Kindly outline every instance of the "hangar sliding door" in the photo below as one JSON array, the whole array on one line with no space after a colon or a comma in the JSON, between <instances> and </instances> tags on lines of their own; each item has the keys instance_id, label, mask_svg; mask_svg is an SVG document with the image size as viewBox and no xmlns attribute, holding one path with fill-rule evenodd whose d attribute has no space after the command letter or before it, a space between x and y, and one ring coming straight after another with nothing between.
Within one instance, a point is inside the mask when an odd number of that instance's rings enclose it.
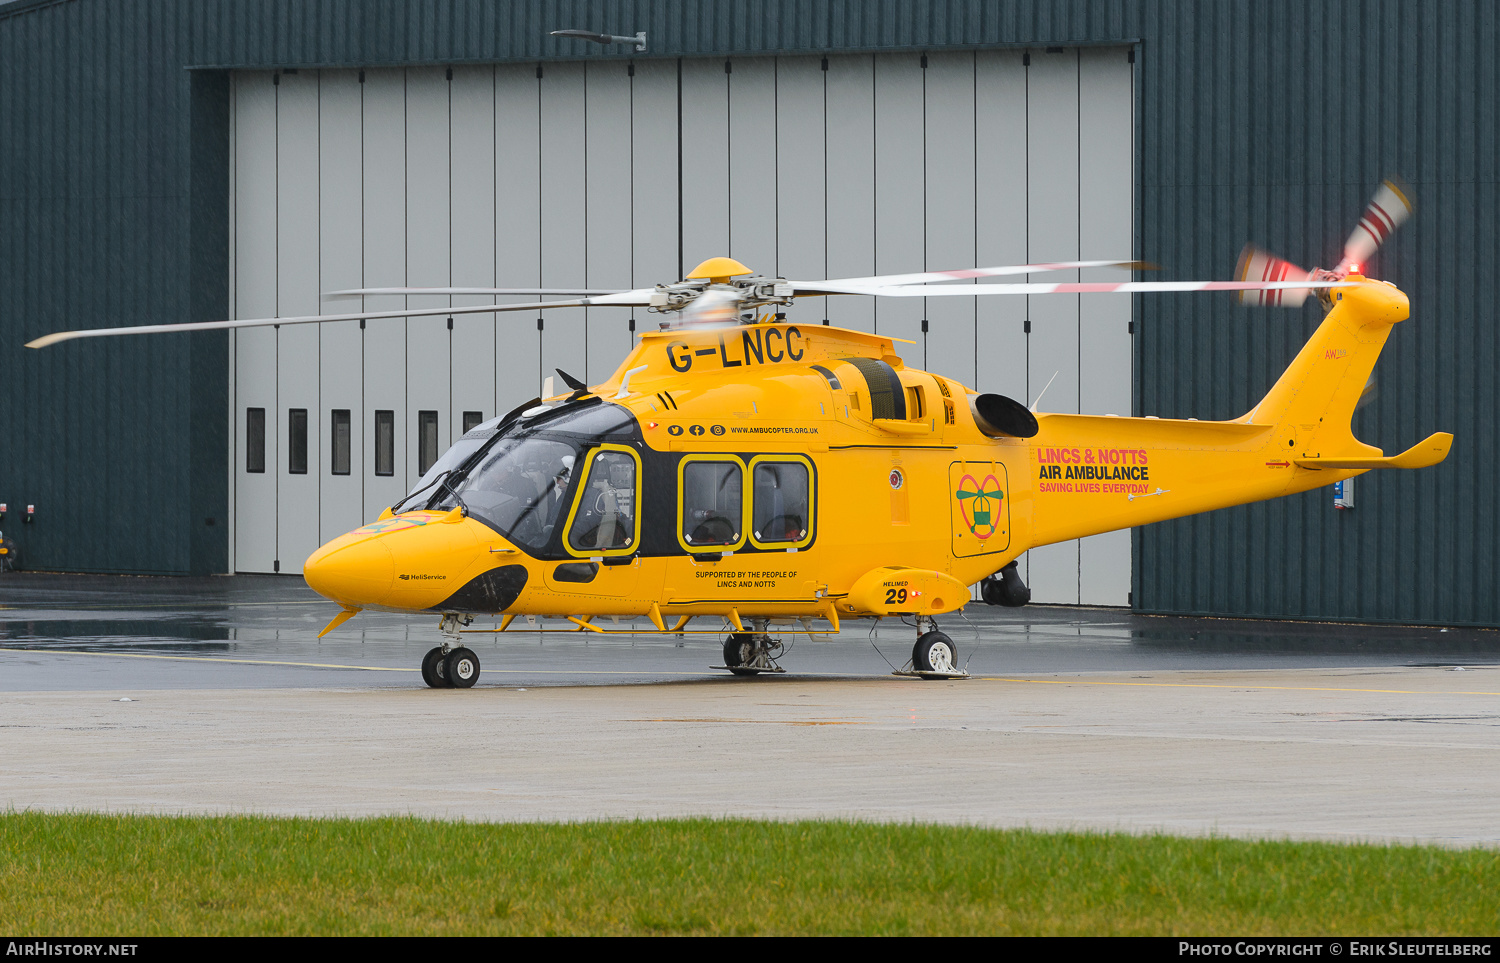
<instances>
[{"instance_id":1,"label":"hangar sliding door","mask_svg":"<svg viewBox=\"0 0 1500 963\"><path fill-rule=\"evenodd\" d=\"M1132 254L1133 67L1122 48L980 51L713 60L524 64L236 74L232 91L233 310L237 318L318 313L320 292L375 286L643 286L674 279L709 255L729 254L761 273L808 279L1052 260L1127 258ZM434 432L439 451L462 434L465 417L488 419L535 395L555 367L595 383L607 377L653 314L593 309L587 311L378 320L239 332L233 336L234 569L295 572L317 545L374 517L413 486ZM1030 402L1048 383L1042 410L1126 414L1131 410L1129 299L1060 297L872 301L853 297L800 300L787 312L793 320L835 323L911 340L899 348L909 363ZM1033 550L1026 561L1036 601L1126 604L1131 564L1127 532ZM366 298L366 308L394 309L484 303L475 297ZM263 471L252 466L251 410L264 411ZM359 302L321 301L326 313ZM1095 271L1084 280L1124 276Z\"/></svg>"}]
</instances>

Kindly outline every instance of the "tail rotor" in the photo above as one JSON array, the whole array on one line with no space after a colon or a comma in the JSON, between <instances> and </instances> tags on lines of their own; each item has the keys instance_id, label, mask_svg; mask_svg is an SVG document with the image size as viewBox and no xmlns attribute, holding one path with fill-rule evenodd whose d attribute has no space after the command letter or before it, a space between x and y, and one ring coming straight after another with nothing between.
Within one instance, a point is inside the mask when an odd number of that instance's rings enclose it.
<instances>
[{"instance_id":1,"label":"tail rotor","mask_svg":"<svg viewBox=\"0 0 1500 963\"><path fill-rule=\"evenodd\" d=\"M1253 245L1246 246L1242 252L1236 271L1236 279L1241 281L1291 282L1309 280L1310 272ZM1300 307L1310 292L1310 288L1289 288L1284 289L1246 290L1241 292L1242 303L1253 306L1270 307Z\"/></svg>"},{"instance_id":2,"label":"tail rotor","mask_svg":"<svg viewBox=\"0 0 1500 963\"><path fill-rule=\"evenodd\" d=\"M1335 270L1341 276L1359 272L1371 256L1410 215L1413 209L1409 189L1393 178L1385 181L1378 190L1345 245L1343 260Z\"/></svg>"},{"instance_id":3,"label":"tail rotor","mask_svg":"<svg viewBox=\"0 0 1500 963\"><path fill-rule=\"evenodd\" d=\"M1236 273L1238 281L1282 282L1342 280L1349 275L1361 273L1369 259L1413 211L1409 189L1397 179L1391 177L1381 184L1345 244L1342 259L1333 270L1315 268L1309 271L1251 244L1246 246L1241 255ZM1300 308L1310 292L1310 287L1267 290L1246 290L1241 292L1242 303L1254 306Z\"/></svg>"}]
</instances>

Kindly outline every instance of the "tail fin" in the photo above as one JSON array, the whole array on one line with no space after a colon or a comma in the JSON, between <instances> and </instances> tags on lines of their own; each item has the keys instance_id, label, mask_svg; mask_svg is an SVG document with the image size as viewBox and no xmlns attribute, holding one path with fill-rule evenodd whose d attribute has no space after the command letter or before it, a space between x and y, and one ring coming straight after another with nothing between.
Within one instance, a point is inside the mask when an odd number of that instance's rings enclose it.
<instances>
[{"instance_id":1,"label":"tail fin","mask_svg":"<svg viewBox=\"0 0 1500 963\"><path fill-rule=\"evenodd\" d=\"M1380 353L1394 325L1409 317L1409 299L1392 285L1351 275L1348 280L1362 282L1353 287L1333 289L1334 304L1325 319L1262 401L1240 421L1251 424L1276 426L1277 447L1291 458L1381 458L1381 450L1355 440L1350 423Z\"/></svg>"}]
</instances>

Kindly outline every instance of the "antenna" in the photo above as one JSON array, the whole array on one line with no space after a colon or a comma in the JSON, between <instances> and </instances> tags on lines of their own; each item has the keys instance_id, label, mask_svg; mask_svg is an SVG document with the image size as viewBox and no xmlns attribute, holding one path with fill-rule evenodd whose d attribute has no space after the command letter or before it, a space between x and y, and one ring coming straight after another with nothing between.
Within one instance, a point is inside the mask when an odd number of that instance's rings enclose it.
<instances>
[{"instance_id":1,"label":"antenna","mask_svg":"<svg viewBox=\"0 0 1500 963\"><path fill-rule=\"evenodd\" d=\"M1033 413L1036 413L1040 402L1043 396L1058 375L1059 371L1054 371L1053 375L1049 380L1047 384L1038 395L1031 405L1029 410Z\"/></svg>"},{"instance_id":2,"label":"antenna","mask_svg":"<svg viewBox=\"0 0 1500 963\"><path fill-rule=\"evenodd\" d=\"M550 36L579 39L597 43L608 46L614 44L633 44L636 52L645 52L647 34L643 31L631 36L621 36L576 29L551 30Z\"/></svg>"}]
</instances>

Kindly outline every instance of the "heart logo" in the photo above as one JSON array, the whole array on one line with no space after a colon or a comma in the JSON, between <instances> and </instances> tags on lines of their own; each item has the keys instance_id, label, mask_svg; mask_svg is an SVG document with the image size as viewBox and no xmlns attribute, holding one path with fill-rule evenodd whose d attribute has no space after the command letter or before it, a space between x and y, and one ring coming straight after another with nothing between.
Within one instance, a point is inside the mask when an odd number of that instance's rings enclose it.
<instances>
[{"instance_id":1,"label":"heart logo","mask_svg":"<svg viewBox=\"0 0 1500 963\"><path fill-rule=\"evenodd\" d=\"M960 480L955 496L958 500L964 520L971 533L982 540L990 537L998 531L1004 495L998 479L991 473L981 482L966 473Z\"/></svg>"}]
</instances>

